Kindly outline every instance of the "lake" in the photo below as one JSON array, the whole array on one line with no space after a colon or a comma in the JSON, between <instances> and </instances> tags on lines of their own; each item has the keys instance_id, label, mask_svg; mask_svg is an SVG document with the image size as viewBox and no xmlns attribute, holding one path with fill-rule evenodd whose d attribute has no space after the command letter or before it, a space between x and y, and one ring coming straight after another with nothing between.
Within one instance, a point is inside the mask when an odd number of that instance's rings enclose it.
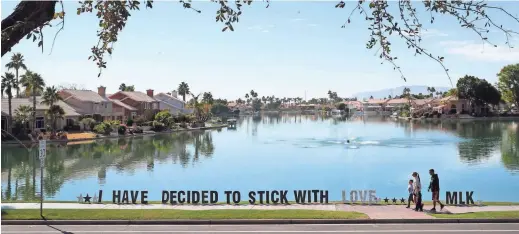
<instances>
[{"instance_id":1,"label":"lake","mask_svg":"<svg viewBox=\"0 0 519 234\"><path fill-rule=\"evenodd\" d=\"M379 117L340 119L295 115L276 115L272 116L243 117L238 120L236 129L185 132L119 139L104 139L87 143L49 144L45 163L44 186L45 199L74 201L79 194L93 193L102 188L105 192L104 200L111 200L111 190L149 190L149 200L161 200L161 190L238 190L245 193L251 190L287 190L312 189L329 190L329 200L341 200L341 190L364 189L376 189L378 197L406 197L408 181L413 170L420 173L426 200L430 200L430 193L426 192L429 181L428 169L433 168L439 173L443 200L445 191L474 191L473 200L494 201L519 201L519 154L518 121L414 122L400 121ZM39 165L36 146L30 151L20 146L2 146L1 157L2 200L34 200L39 190Z\"/></svg>"}]
</instances>

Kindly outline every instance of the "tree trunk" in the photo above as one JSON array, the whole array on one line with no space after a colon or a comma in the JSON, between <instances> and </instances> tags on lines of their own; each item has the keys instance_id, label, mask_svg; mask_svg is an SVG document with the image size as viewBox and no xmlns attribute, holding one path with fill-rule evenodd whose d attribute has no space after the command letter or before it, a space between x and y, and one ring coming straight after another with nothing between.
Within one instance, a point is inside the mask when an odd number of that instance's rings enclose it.
<instances>
[{"instance_id":1,"label":"tree trunk","mask_svg":"<svg viewBox=\"0 0 519 234\"><path fill-rule=\"evenodd\" d=\"M36 94L35 90L36 91L35 87L32 87L33 104L33 111L32 116L33 122L32 120L33 124L33 128L32 131L34 131L36 127L36 118L35 120L36 116Z\"/></svg>"},{"instance_id":2,"label":"tree trunk","mask_svg":"<svg viewBox=\"0 0 519 234\"><path fill-rule=\"evenodd\" d=\"M2 58L15 45L24 37L33 30L43 25L54 18L55 8L57 1L23 1L19 3L11 14L2 20L2 39L1 46Z\"/></svg>"},{"instance_id":3,"label":"tree trunk","mask_svg":"<svg viewBox=\"0 0 519 234\"><path fill-rule=\"evenodd\" d=\"M15 72L16 78L16 82L17 86L16 88L17 96L15 97L19 98L20 97L19 90L19 69L16 69Z\"/></svg>"},{"instance_id":4,"label":"tree trunk","mask_svg":"<svg viewBox=\"0 0 519 234\"><path fill-rule=\"evenodd\" d=\"M12 97L10 94L8 97L8 105L9 111L8 124L9 126L7 130L12 134Z\"/></svg>"}]
</instances>

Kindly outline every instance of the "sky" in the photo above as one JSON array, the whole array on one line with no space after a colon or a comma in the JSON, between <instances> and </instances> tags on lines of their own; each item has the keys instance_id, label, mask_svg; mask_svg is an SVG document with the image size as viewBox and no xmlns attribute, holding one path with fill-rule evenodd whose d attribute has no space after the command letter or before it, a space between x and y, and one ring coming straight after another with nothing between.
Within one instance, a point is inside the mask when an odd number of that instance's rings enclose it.
<instances>
[{"instance_id":1,"label":"sky","mask_svg":"<svg viewBox=\"0 0 519 234\"><path fill-rule=\"evenodd\" d=\"M87 59L98 40L96 36L98 20L94 14L76 15L78 1L64 1L65 16L65 28L57 37L51 54L52 40L58 27L44 29L44 51L37 47L37 42L24 39L11 50L22 53L29 69L42 75L48 85L76 84L87 89L96 90L99 85L107 86L107 93L115 93L121 83L132 85L139 91L153 89L155 93L175 90L180 82L188 83L193 93L211 92L215 98L236 99L242 97L253 88L260 96L293 97L325 97L328 90L336 91L340 97L348 97L354 93L410 85L452 87L449 79L440 65L433 60L424 56L417 56L398 38L392 38L392 54L398 58L398 63L407 79L406 83L388 62L382 64L375 51L366 49L366 43L369 39L368 24L361 15L354 15L351 23L341 28L352 9L354 2L347 2L345 10L333 8L338 1L273 1L268 8L260 1L244 7L240 22L234 25L235 32L222 32L223 24L214 22L218 7L216 3L194 1L193 6L203 12L199 14L189 9L184 9L178 1L155 1L153 9L143 9L133 13L115 45L113 55L106 58L107 67L99 79L97 65ZM505 36L496 29L490 31L488 38L501 46L496 48L483 44L476 33L462 27L453 17L437 15L433 25L428 22L429 14L419 10L424 26L422 45L436 56L443 56L454 86L458 78L468 74L486 79L493 84L497 81L496 75L503 66L519 62L519 48L510 49L504 44ZM519 29L519 23L503 15L489 12L499 24L512 29ZM491 4L505 7L515 15L519 15L519 2L500 2L492 1ZM1 1L2 19L12 12L18 1ZM6 71L5 66L12 54L6 54L2 59L2 73ZM512 44L519 47L519 38L512 38ZM415 2L420 10L421 3ZM60 21L52 21L53 26Z\"/></svg>"}]
</instances>

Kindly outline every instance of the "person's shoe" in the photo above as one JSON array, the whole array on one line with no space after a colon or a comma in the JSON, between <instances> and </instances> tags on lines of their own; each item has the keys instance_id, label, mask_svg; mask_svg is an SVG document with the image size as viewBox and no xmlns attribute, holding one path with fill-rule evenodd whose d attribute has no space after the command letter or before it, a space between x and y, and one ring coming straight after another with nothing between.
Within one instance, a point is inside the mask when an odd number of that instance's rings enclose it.
<instances>
[{"instance_id":1,"label":"person's shoe","mask_svg":"<svg viewBox=\"0 0 519 234\"><path fill-rule=\"evenodd\" d=\"M436 212L436 210L437 209L433 208L429 211L434 212Z\"/></svg>"},{"instance_id":2,"label":"person's shoe","mask_svg":"<svg viewBox=\"0 0 519 234\"><path fill-rule=\"evenodd\" d=\"M440 210L443 210L444 206L442 203L440 206Z\"/></svg>"},{"instance_id":3,"label":"person's shoe","mask_svg":"<svg viewBox=\"0 0 519 234\"><path fill-rule=\"evenodd\" d=\"M410 206L405 207L408 208L410 208Z\"/></svg>"}]
</instances>

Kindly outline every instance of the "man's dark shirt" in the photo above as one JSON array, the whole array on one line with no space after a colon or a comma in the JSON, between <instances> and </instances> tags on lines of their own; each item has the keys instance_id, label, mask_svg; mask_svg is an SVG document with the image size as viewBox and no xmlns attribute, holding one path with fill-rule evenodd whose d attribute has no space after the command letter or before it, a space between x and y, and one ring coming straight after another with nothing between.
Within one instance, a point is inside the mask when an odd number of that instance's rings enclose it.
<instances>
[{"instance_id":1,"label":"man's dark shirt","mask_svg":"<svg viewBox=\"0 0 519 234\"><path fill-rule=\"evenodd\" d=\"M429 189L434 192L439 191L440 189L439 183L439 179L437 174L433 174L431 177L430 186L429 184Z\"/></svg>"}]
</instances>

